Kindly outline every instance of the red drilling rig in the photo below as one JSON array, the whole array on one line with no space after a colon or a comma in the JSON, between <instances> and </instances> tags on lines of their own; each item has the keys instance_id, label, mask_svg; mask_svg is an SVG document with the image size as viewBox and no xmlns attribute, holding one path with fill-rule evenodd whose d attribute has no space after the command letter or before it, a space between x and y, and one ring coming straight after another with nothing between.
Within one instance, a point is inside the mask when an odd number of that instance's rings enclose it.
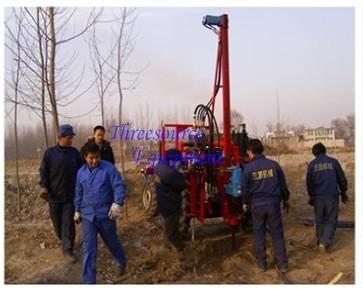
<instances>
[{"instance_id":1,"label":"red drilling rig","mask_svg":"<svg viewBox=\"0 0 363 289\"><path fill-rule=\"evenodd\" d=\"M224 221L232 228L233 237L238 226L247 215L243 208L240 196L239 178L243 165L249 161L246 152L248 138L244 123L237 128L231 128L229 69L228 40L228 14L219 16L205 16L202 21L203 25L213 31L218 36L218 49L212 97L206 105L198 104L194 111L194 124L161 124L160 157L164 158L167 147L172 144L165 138L166 130L172 129L175 133L175 139L172 143L173 147L181 151L185 159L184 172L188 181L188 188L182 192L182 210L180 218L180 229L182 233L188 232L191 226L192 237L194 241L195 219L202 223L206 218L223 217ZM153 166L148 166L142 170L146 181L143 193L142 203L147 216L155 216L157 212L154 183ZM216 97L222 90L223 110L223 131L220 133L214 114ZM191 130L197 133L186 141L181 135L187 130Z\"/></svg>"}]
</instances>

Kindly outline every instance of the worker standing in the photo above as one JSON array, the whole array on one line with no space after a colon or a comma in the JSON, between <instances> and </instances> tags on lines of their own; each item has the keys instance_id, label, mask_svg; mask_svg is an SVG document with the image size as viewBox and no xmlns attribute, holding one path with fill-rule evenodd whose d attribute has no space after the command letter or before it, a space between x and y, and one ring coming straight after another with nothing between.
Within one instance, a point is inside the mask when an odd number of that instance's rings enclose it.
<instances>
[{"instance_id":1,"label":"worker standing","mask_svg":"<svg viewBox=\"0 0 363 289\"><path fill-rule=\"evenodd\" d=\"M86 143L95 143L99 146L100 150L100 154L101 160L103 160L108 161L115 165L115 160L113 150L111 146L110 142L104 139L105 133L105 129L102 125L98 125L94 127L93 132L93 137L90 137ZM83 147L81 150L81 154L83 155Z\"/></svg>"},{"instance_id":2,"label":"worker standing","mask_svg":"<svg viewBox=\"0 0 363 289\"><path fill-rule=\"evenodd\" d=\"M175 149L169 149L166 153L165 160L161 160L155 167L156 181L156 197L159 211L164 221L164 231L166 239L179 251L182 251L184 247L184 243L179 233L179 220L181 212L181 201L182 203L181 193L186 187L186 180L185 175L178 171L178 167L182 158L181 152Z\"/></svg>"},{"instance_id":3,"label":"worker standing","mask_svg":"<svg viewBox=\"0 0 363 289\"><path fill-rule=\"evenodd\" d=\"M100 159L100 151L99 146L94 143L87 143L84 147L84 156L86 163L79 170L77 175L75 196L74 200L75 210L74 219L76 223L81 223L81 249L83 262L82 282L86 284L91 284L96 283L97 236L99 233L116 262L116 269L119 276L125 273L127 262L124 250L122 244L117 235L116 223L115 219L119 216L126 197L126 185L116 167L109 162Z\"/></svg>"},{"instance_id":4,"label":"worker standing","mask_svg":"<svg viewBox=\"0 0 363 289\"><path fill-rule=\"evenodd\" d=\"M317 143L312 148L312 152L315 157L315 159L309 163L307 171L306 180L307 188L309 196L309 204L313 206L315 214L316 233L318 249L323 254L329 246L330 246L336 230L338 217L339 197L340 193L343 204L348 201L347 190L347 181L343 170L340 164L337 160L326 155L326 147L321 143Z\"/></svg>"},{"instance_id":5,"label":"worker standing","mask_svg":"<svg viewBox=\"0 0 363 289\"><path fill-rule=\"evenodd\" d=\"M61 125L59 129L57 145L47 149L44 154L39 171L40 175L41 197L47 200L49 204L49 213L57 236L62 242L62 248L64 256L72 263L76 262L76 258L73 251L75 239L75 225L73 220L74 210L73 201L75 184L77 171L81 166L81 157L79 151L75 148L71 146L74 134L72 126L68 125Z\"/></svg>"},{"instance_id":6,"label":"worker standing","mask_svg":"<svg viewBox=\"0 0 363 289\"><path fill-rule=\"evenodd\" d=\"M251 160L245 167L242 176L242 197L245 203L251 203L251 210L255 243L257 265L263 272L267 270L266 251L266 242L265 238L266 232L266 225L268 225L272 240L273 250L276 265L279 270L284 273L288 271L288 265L281 213L281 202L283 202L283 207L287 212L288 206L289 192L286 183L284 174L280 166L277 162L266 158L263 154L264 149L260 140L256 139L251 139L248 144L247 152Z\"/></svg>"}]
</instances>

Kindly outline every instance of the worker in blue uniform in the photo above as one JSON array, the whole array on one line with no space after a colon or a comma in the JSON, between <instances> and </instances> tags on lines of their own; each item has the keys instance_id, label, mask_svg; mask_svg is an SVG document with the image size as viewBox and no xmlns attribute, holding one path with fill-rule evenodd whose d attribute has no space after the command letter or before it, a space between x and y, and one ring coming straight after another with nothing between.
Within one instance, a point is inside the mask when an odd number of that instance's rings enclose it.
<instances>
[{"instance_id":1,"label":"worker in blue uniform","mask_svg":"<svg viewBox=\"0 0 363 289\"><path fill-rule=\"evenodd\" d=\"M284 174L279 164L272 160L268 159L263 155L264 147L260 140L256 139L251 139L248 144L247 152L251 160L244 168L242 175L241 188L243 202L251 204L251 210L253 226L253 232L255 241L256 257L257 264L261 271L265 272L267 268L266 253L266 243L265 238L267 225L271 234L275 264L280 271L284 273L288 271L288 263L281 214L281 202L284 209L288 212L288 206L289 192L286 183Z\"/></svg>"},{"instance_id":2,"label":"worker in blue uniform","mask_svg":"<svg viewBox=\"0 0 363 289\"><path fill-rule=\"evenodd\" d=\"M313 206L315 214L316 233L318 248L321 253L325 253L326 249L330 246L336 230L338 217L339 195L341 195L341 199L344 204L348 201L347 190L347 180L341 166L337 160L326 155L326 147L321 143L317 143L312 148L312 152L315 157L315 159L310 162L308 166L306 178L306 183L309 196L309 204Z\"/></svg>"},{"instance_id":3,"label":"worker in blue uniform","mask_svg":"<svg viewBox=\"0 0 363 289\"><path fill-rule=\"evenodd\" d=\"M126 197L126 185L116 167L111 162L100 160L100 155L99 146L94 143L88 143L83 147L84 156L86 163L79 170L77 175L75 196L74 201L75 210L74 219L76 223L81 223L81 248L83 263L82 282L86 284L96 283L97 234L99 233L117 264L116 268L119 276L125 273L127 261L122 244L117 235L116 223L115 219L119 216Z\"/></svg>"},{"instance_id":4,"label":"worker in blue uniform","mask_svg":"<svg viewBox=\"0 0 363 289\"><path fill-rule=\"evenodd\" d=\"M182 203L181 193L186 187L186 177L180 172L178 170L182 156L179 150L173 149L169 149L166 153L165 160L161 160L155 167L156 183L156 197L159 211L164 221L164 231L166 238L178 251L182 251L184 247L184 243L179 233L179 220L181 212L181 201Z\"/></svg>"},{"instance_id":5,"label":"worker in blue uniform","mask_svg":"<svg viewBox=\"0 0 363 289\"><path fill-rule=\"evenodd\" d=\"M62 250L65 258L72 263L76 263L76 257L74 253L75 233L75 225L73 220L74 210L73 202L76 178L77 171L82 165L81 155L77 149L71 146L75 134L71 125L66 124L59 127L58 137L58 141L56 145L47 149L44 154L39 170L40 174L40 183L41 189L40 196L48 202L50 215L57 237L62 243Z\"/></svg>"}]
</instances>

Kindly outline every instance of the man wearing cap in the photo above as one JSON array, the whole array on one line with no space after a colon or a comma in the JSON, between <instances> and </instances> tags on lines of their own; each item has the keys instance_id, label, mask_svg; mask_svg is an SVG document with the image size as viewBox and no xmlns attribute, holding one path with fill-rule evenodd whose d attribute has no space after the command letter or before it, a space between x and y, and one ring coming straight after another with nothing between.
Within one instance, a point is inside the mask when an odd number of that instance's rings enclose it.
<instances>
[{"instance_id":1,"label":"man wearing cap","mask_svg":"<svg viewBox=\"0 0 363 289\"><path fill-rule=\"evenodd\" d=\"M66 259L72 263L76 262L76 258L73 251L75 239L75 226L73 218L74 212L74 207L73 202L75 186L76 176L78 169L82 166L81 156L78 150L71 146L73 138L75 134L71 125L61 125L59 128L58 139L58 143L54 146L47 149L44 154L39 171L40 175L41 197L47 200L49 204L49 212L57 237L61 240L63 253Z\"/></svg>"}]
</instances>

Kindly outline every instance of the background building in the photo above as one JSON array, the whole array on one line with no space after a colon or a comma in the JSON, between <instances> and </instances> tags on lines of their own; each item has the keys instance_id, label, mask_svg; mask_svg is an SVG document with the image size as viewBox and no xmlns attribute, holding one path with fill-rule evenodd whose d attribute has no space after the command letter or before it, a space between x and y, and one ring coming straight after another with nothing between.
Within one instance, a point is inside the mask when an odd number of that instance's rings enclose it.
<instances>
[{"instance_id":1,"label":"background building","mask_svg":"<svg viewBox=\"0 0 363 289\"><path fill-rule=\"evenodd\" d=\"M335 139L335 128L329 128L320 127L312 129L304 129L303 133L297 134L293 131L287 131L283 130L279 132L267 132L263 139L264 143L273 147L275 146L282 145L292 149L303 148L310 148L319 141L329 148L342 147L346 146L344 139Z\"/></svg>"}]
</instances>

